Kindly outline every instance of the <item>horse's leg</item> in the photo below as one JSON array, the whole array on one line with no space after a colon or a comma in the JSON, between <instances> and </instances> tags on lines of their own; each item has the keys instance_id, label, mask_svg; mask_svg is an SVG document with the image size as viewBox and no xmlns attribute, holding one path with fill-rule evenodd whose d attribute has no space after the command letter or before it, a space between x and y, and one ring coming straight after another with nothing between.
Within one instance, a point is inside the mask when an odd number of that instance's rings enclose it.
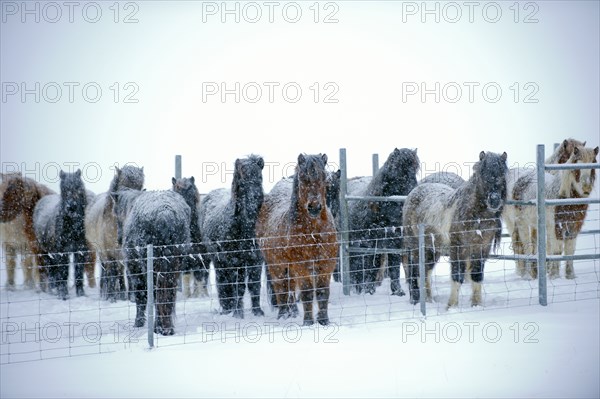
<instances>
[{"instance_id":1,"label":"horse's leg","mask_svg":"<svg viewBox=\"0 0 600 399\"><path fill-rule=\"evenodd\" d=\"M33 289L36 284L36 280L39 280L38 271L34 261L34 255L27 253L22 253L22 267L24 271L25 275L25 280L24 285L25 283L26 288Z\"/></svg>"},{"instance_id":2,"label":"horse's leg","mask_svg":"<svg viewBox=\"0 0 600 399\"><path fill-rule=\"evenodd\" d=\"M391 284L391 295L405 296L405 292L402 290L400 282L400 267L402 256L398 254L388 254L388 268L390 276Z\"/></svg>"},{"instance_id":3,"label":"horse's leg","mask_svg":"<svg viewBox=\"0 0 600 399\"><path fill-rule=\"evenodd\" d=\"M450 261L451 265L451 277L452 281L451 286L451 291L448 303L448 308L454 307L458 305L459 292L461 286L464 281L464 277L466 265L463 257L465 252L463 248L459 248L459 246L452 242L451 247Z\"/></svg>"},{"instance_id":4,"label":"horse's leg","mask_svg":"<svg viewBox=\"0 0 600 399\"><path fill-rule=\"evenodd\" d=\"M564 242L564 255L574 255L576 247L576 239L566 239ZM566 260L566 270L565 277L568 279L574 279L575 277L574 269L573 260Z\"/></svg>"},{"instance_id":5,"label":"horse's leg","mask_svg":"<svg viewBox=\"0 0 600 399\"><path fill-rule=\"evenodd\" d=\"M186 270L183 274L182 282L183 286L183 297L187 299L191 297L191 292L192 276L191 272L187 271Z\"/></svg>"},{"instance_id":6,"label":"horse's leg","mask_svg":"<svg viewBox=\"0 0 600 399\"><path fill-rule=\"evenodd\" d=\"M69 299L68 285L69 263L69 254L54 254L54 260L53 265L51 268L51 275L55 285L59 299L65 300Z\"/></svg>"},{"instance_id":7,"label":"horse's leg","mask_svg":"<svg viewBox=\"0 0 600 399\"><path fill-rule=\"evenodd\" d=\"M261 273L262 271L262 263L258 256L252 256L250 261L246 267L248 276L248 288L250 292L252 305L252 311L255 316L264 316L264 312L262 310L260 306Z\"/></svg>"},{"instance_id":8,"label":"horse's leg","mask_svg":"<svg viewBox=\"0 0 600 399\"><path fill-rule=\"evenodd\" d=\"M198 268L194 269L193 273L196 284L196 288L194 293L194 297L204 297L208 296L208 290L207 286L209 278L209 273L202 264Z\"/></svg>"},{"instance_id":9,"label":"horse's leg","mask_svg":"<svg viewBox=\"0 0 600 399\"><path fill-rule=\"evenodd\" d=\"M513 253L517 255L524 255L525 253L524 245L519 233L519 229L516 225L511 235L511 239L512 243ZM520 277L524 278L526 273L525 261L521 259L516 261L516 272Z\"/></svg>"},{"instance_id":10,"label":"horse's leg","mask_svg":"<svg viewBox=\"0 0 600 399\"><path fill-rule=\"evenodd\" d=\"M78 296L84 296L84 268L87 263L86 260L88 259L89 253L76 252L73 257L74 261L74 265L76 294Z\"/></svg>"},{"instance_id":11,"label":"horse's leg","mask_svg":"<svg viewBox=\"0 0 600 399\"><path fill-rule=\"evenodd\" d=\"M362 286L364 269L365 255L358 255L356 252L353 256L351 252L349 257L350 261L350 281L352 285L355 289L359 295L362 291Z\"/></svg>"},{"instance_id":12,"label":"horse's leg","mask_svg":"<svg viewBox=\"0 0 600 399\"><path fill-rule=\"evenodd\" d=\"M246 268L242 260L241 263L239 259L235 262L236 266L234 269L234 277L231 283L233 295L233 316L237 318L244 319L244 313L243 306L244 308L243 300L245 292L246 282Z\"/></svg>"},{"instance_id":13,"label":"horse's leg","mask_svg":"<svg viewBox=\"0 0 600 399\"><path fill-rule=\"evenodd\" d=\"M130 277L130 292L134 296L136 305L136 316L134 326L137 327L143 327L146 321L146 316L145 316L147 300L147 278L145 270L142 266L143 261L133 258L132 253L128 257L127 264L128 274Z\"/></svg>"},{"instance_id":14,"label":"horse's leg","mask_svg":"<svg viewBox=\"0 0 600 399\"><path fill-rule=\"evenodd\" d=\"M174 312L175 304L176 300L177 284L179 280L177 271L173 271L166 268L165 261L157 259L159 272L155 274L156 313L157 316L155 320L154 332L166 336L174 334L174 328L172 316ZM175 270L177 270L178 265L173 265ZM172 259L173 263L177 262L177 259Z\"/></svg>"},{"instance_id":15,"label":"horse's leg","mask_svg":"<svg viewBox=\"0 0 600 399\"><path fill-rule=\"evenodd\" d=\"M285 265L268 266L268 269L272 279L273 294L276 299L278 310L278 319L282 318L286 319L290 317L289 302L290 291L289 288L290 281Z\"/></svg>"},{"instance_id":16,"label":"horse's leg","mask_svg":"<svg viewBox=\"0 0 600 399\"><path fill-rule=\"evenodd\" d=\"M277 299L277 298L273 284L273 279L269 270L269 269L268 265L266 268L266 277L267 293L267 297L269 298L271 305L271 309L273 309L278 306Z\"/></svg>"},{"instance_id":17,"label":"horse's leg","mask_svg":"<svg viewBox=\"0 0 600 399\"><path fill-rule=\"evenodd\" d=\"M547 253L554 255L562 255L564 246L564 241L556 239L553 232L549 232L547 240ZM560 261L548 261L548 274L549 278L554 279L560 277Z\"/></svg>"},{"instance_id":18,"label":"horse's leg","mask_svg":"<svg viewBox=\"0 0 600 399\"><path fill-rule=\"evenodd\" d=\"M330 293L330 285L332 270L331 266L325 265L323 266L317 267L316 286L316 294L318 306L317 322L322 325L329 325L328 308L328 304Z\"/></svg>"},{"instance_id":19,"label":"horse's leg","mask_svg":"<svg viewBox=\"0 0 600 399\"><path fill-rule=\"evenodd\" d=\"M47 258L40 252L35 254L38 271L40 291L45 292L49 291L49 280L47 262Z\"/></svg>"},{"instance_id":20,"label":"horse's leg","mask_svg":"<svg viewBox=\"0 0 600 399\"><path fill-rule=\"evenodd\" d=\"M87 247L90 251L87 257L88 262L85 265L85 273L87 277L88 285L89 288L95 288L96 286L95 272L96 256L97 256L95 251L91 250L92 246L88 244Z\"/></svg>"},{"instance_id":21,"label":"horse's leg","mask_svg":"<svg viewBox=\"0 0 600 399\"><path fill-rule=\"evenodd\" d=\"M537 255L537 228L531 228L530 235L530 239L526 246L525 251L525 255ZM531 268L530 273L532 279L537 279L538 274L537 261L532 260L528 262Z\"/></svg>"},{"instance_id":22,"label":"horse's leg","mask_svg":"<svg viewBox=\"0 0 600 399\"><path fill-rule=\"evenodd\" d=\"M412 249L412 248L408 250L408 269L409 271L407 275L408 279L410 299L410 303L414 305L415 304L419 303L420 299L419 282L419 273L418 254L418 250Z\"/></svg>"},{"instance_id":23,"label":"horse's leg","mask_svg":"<svg viewBox=\"0 0 600 399\"><path fill-rule=\"evenodd\" d=\"M227 314L233 311L233 294L230 282L234 273L233 268L227 265L222 265L220 261L215 257L213 260L215 271L217 290L220 304L222 309L221 314Z\"/></svg>"},{"instance_id":24,"label":"horse's leg","mask_svg":"<svg viewBox=\"0 0 600 399\"><path fill-rule=\"evenodd\" d=\"M482 283L484 275L484 271L485 257L481 247L480 250L473 254L469 260L470 264L470 276L472 287L472 293L471 302L472 306L478 306L482 305Z\"/></svg>"},{"instance_id":25,"label":"horse's leg","mask_svg":"<svg viewBox=\"0 0 600 399\"><path fill-rule=\"evenodd\" d=\"M303 326L309 326L314 324L313 315L313 311L314 289L313 279L309 276L296 275L292 277L298 282L300 290L300 298L302 302L304 313L303 322Z\"/></svg>"},{"instance_id":26,"label":"horse's leg","mask_svg":"<svg viewBox=\"0 0 600 399\"><path fill-rule=\"evenodd\" d=\"M376 283L378 270L380 269L383 255L379 254L367 256L367 262L366 266L364 270L364 283L363 283L365 291L366 292L372 295L376 292Z\"/></svg>"},{"instance_id":27,"label":"horse's leg","mask_svg":"<svg viewBox=\"0 0 600 399\"><path fill-rule=\"evenodd\" d=\"M16 246L11 243L5 243L4 252L5 250L6 263L7 271L7 275L6 290L15 290L15 274L16 266L17 250Z\"/></svg>"}]
</instances>

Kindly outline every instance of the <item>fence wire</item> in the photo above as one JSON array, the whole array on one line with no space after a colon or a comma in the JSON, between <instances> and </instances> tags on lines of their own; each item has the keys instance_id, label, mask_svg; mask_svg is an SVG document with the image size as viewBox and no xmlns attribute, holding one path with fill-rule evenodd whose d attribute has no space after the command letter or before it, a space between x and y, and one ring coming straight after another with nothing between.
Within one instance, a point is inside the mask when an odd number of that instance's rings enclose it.
<instances>
[{"instance_id":1,"label":"fence wire","mask_svg":"<svg viewBox=\"0 0 600 399\"><path fill-rule=\"evenodd\" d=\"M388 228L349 231L350 240L339 245L371 252L350 252L350 258L362 267L351 272L375 275L376 290L374 294L357 294L354 286L349 295L344 295L342 283L331 279L328 312L331 325L302 327L303 304L297 302L298 316L287 319L277 319L278 311L271 299L267 270L263 263L249 266L261 268L261 306L265 316L253 316L248 288L244 298L244 319L221 313L215 269L211 264L205 290L195 290L198 295L185 295L187 290L178 290L175 305L175 336L154 335L156 347L208 342L218 340L229 342L268 340L280 335L291 341L306 331L325 337L333 334L339 327L398 320L422 319L420 307L409 303L409 292L404 265L400 267L400 282L406 296L391 295L388 254L398 251L396 238ZM130 350L135 347L146 347L147 327L134 328L136 305L128 297L112 302L103 299L100 290L100 259L123 259L122 252L97 254L95 273L96 286L91 288L86 277L85 296L77 297L73 285L73 264L69 274L70 300L62 301L50 293L26 287L21 267L17 267L15 289L6 289L7 263L23 264L28 252L16 254L4 249L0 266L0 321L1 327L0 360L2 364ZM514 260L489 258L485 264L481 306L470 307L471 286L467 280L461 287L458 307L446 309L451 287L448 248L439 248L442 255L431 276L432 301L426 304L428 318L451 313L473 312L504 308L538 305L538 280L517 276ZM576 254L598 255L593 259L574 261L576 279L566 279L562 261L560 278L548 279L548 304L600 298L600 235L596 229L591 233L578 236ZM156 258L168 260L202 257L207 265L212 256L236 256L236 250L210 253L194 253ZM598 226L600 220L598 208L593 206L587 213L584 227ZM497 255L513 255L512 244L505 230ZM146 261L145 248L138 248L138 260ZM123 269L123 260L105 261L104 268L116 262ZM221 246L227 247L232 242L221 242ZM193 283L200 286L204 283L192 279ZM260 240L254 240L253 244L260 245ZM197 248L193 243L187 248ZM339 257L332 260L339 264ZM318 309L315 299L314 312ZM146 279L142 272L138 277Z\"/></svg>"}]
</instances>

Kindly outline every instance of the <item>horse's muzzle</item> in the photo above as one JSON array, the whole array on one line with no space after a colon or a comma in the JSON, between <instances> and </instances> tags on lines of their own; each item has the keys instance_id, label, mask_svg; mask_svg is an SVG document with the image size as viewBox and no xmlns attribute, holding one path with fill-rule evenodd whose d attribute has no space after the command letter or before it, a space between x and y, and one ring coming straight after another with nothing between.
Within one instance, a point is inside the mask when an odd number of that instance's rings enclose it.
<instances>
[{"instance_id":1,"label":"horse's muzzle","mask_svg":"<svg viewBox=\"0 0 600 399\"><path fill-rule=\"evenodd\" d=\"M492 211L496 211L500 209L502 206L504 201L502 199L499 193L492 193L488 196L487 201L487 205L488 209Z\"/></svg>"},{"instance_id":2,"label":"horse's muzzle","mask_svg":"<svg viewBox=\"0 0 600 399\"><path fill-rule=\"evenodd\" d=\"M309 203L307 207L308 212L311 217L316 218L321 213L322 207L320 203L314 203L316 204L310 203Z\"/></svg>"}]
</instances>

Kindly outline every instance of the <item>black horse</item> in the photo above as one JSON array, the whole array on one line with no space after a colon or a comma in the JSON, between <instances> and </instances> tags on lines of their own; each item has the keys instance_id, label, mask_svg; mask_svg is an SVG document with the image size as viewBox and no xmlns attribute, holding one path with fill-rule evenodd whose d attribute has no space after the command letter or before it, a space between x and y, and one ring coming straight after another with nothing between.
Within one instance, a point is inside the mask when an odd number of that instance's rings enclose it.
<instances>
[{"instance_id":1,"label":"black horse","mask_svg":"<svg viewBox=\"0 0 600 399\"><path fill-rule=\"evenodd\" d=\"M191 242L189 256L184 259L183 280L183 289L184 297L195 297L207 295L207 285L209 276L208 263L205 263L202 256L207 252L202 241L199 218L199 211L200 195L193 176L189 178L172 179L172 189L181 195L191 210L190 231Z\"/></svg>"},{"instance_id":2,"label":"black horse","mask_svg":"<svg viewBox=\"0 0 600 399\"><path fill-rule=\"evenodd\" d=\"M349 207L350 245L354 247L391 249L400 250L402 245L402 203L393 201L353 201ZM396 148L366 187L356 194L362 196L382 196L386 197L408 195L411 190L417 186L417 174L420 167L420 162L416 150ZM371 254L365 255L353 253L350 259L350 281L358 293L365 291L371 294L375 292L377 273L382 260L382 254ZM394 253L388 255L388 265L391 282L391 294L400 296L404 295L400 282L400 267L402 256Z\"/></svg>"},{"instance_id":3,"label":"black horse","mask_svg":"<svg viewBox=\"0 0 600 399\"><path fill-rule=\"evenodd\" d=\"M251 296L253 314L259 316L264 314L260 306L260 294L262 263L262 258L256 242L256 221L264 199L262 180L263 159L255 154L245 159L236 159L233 180L231 189L219 189L211 191L203 198L200 213L200 220L203 242L215 269L218 294L223 314L233 312L234 317L243 318L243 298L246 287L246 277Z\"/></svg>"},{"instance_id":4,"label":"black horse","mask_svg":"<svg viewBox=\"0 0 600 399\"><path fill-rule=\"evenodd\" d=\"M83 282L84 265L92 262L85 234L84 220L87 197L85 186L81 178L81 170L71 173L67 173L60 170L60 194L53 194L43 197L36 205L34 212L34 228L40 252L39 260L41 268L46 269L40 274L43 276L47 275L50 288L56 288L57 295L64 300L69 298L68 289L69 253L73 253L75 268L75 284L77 297L84 295ZM46 282L41 282L42 287L46 286Z\"/></svg>"}]
</instances>

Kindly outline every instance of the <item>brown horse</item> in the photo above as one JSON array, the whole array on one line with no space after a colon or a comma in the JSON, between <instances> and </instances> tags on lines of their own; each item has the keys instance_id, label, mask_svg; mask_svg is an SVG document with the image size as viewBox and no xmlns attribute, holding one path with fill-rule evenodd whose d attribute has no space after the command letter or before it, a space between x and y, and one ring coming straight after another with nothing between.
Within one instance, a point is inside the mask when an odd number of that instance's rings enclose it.
<instances>
[{"instance_id":1,"label":"brown horse","mask_svg":"<svg viewBox=\"0 0 600 399\"><path fill-rule=\"evenodd\" d=\"M298 160L292 186L282 185L265 197L257 223L257 235L271 277L279 311L278 319L292 317L295 303L295 290L299 289L304 311L304 326L313 324L313 301L315 290L319 309L316 321L323 325L329 324L327 307L330 293L330 280L336 265L337 255L337 240L335 224L330 211L326 205L326 191L327 185L325 168L327 161L327 155L308 155L300 154Z\"/></svg>"},{"instance_id":2,"label":"brown horse","mask_svg":"<svg viewBox=\"0 0 600 399\"><path fill-rule=\"evenodd\" d=\"M25 279L25 287L33 288L38 277L33 262L33 255L38 255L39 251L33 226L33 211L38 201L43 197L54 192L47 187L17 173L0 174L2 180L0 187L0 207L1 239L6 256L7 278L7 289L14 289L15 282L16 257L19 252L22 256L23 268Z\"/></svg>"}]
</instances>

